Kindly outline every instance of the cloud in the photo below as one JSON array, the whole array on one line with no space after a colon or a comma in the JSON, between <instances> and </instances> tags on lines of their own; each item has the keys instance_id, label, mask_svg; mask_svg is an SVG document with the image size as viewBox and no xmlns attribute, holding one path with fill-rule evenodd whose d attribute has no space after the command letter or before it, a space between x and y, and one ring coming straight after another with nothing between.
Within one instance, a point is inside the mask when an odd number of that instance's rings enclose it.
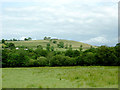
<instances>
[{"instance_id":1,"label":"cloud","mask_svg":"<svg viewBox=\"0 0 120 90\"><path fill-rule=\"evenodd\" d=\"M90 40L80 41L83 42L88 43L94 45L99 45L103 44L104 45L110 42L110 41L105 38L105 37L100 36L98 37L88 39Z\"/></svg>"},{"instance_id":2,"label":"cloud","mask_svg":"<svg viewBox=\"0 0 120 90\"><path fill-rule=\"evenodd\" d=\"M14 2L11 2L3 3L1 11L2 11L2 17L3 31L6 35L2 37L6 37L9 36L10 38L9 32L13 32L26 33L18 37L20 37L25 36L27 32L36 32L36 35L34 35L33 34L35 33L27 34L29 36L31 35L38 39L40 39L35 37L35 36L39 37L40 36L45 35L49 36L49 35L53 36L58 37L57 35L59 35L59 37L68 39L70 38L76 41L80 41L81 40L88 43L93 44L110 44L109 41L111 38L108 37L112 36L112 38L116 38L117 37L116 33L117 29L118 9L117 4L117 0L75 0L77 1L71 0L33 0L35 1L31 0L30 1L24 0L24 2L20 3L16 3L16 1L12 0ZM103 35L107 37L98 37ZM112 45L113 44L117 42L112 41Z\"/></svg>"}]
</instances>

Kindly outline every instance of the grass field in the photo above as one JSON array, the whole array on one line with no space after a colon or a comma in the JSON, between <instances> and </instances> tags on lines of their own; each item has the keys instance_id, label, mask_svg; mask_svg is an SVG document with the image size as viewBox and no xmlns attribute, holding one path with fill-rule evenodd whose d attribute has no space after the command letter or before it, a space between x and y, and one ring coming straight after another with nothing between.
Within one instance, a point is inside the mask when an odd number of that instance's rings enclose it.
<instances>
[{"instance_id":1,"label":"grass field","mask_svg":"<svg viewBox=\"0 0 120 90\"><path fill-rule=\"evenodd\" d=\"M51 46L54 46L55 50L57 49L57 50L65 50L65 49L57 48L57 44L54 44L52 41L50 42L49 40L31 40L31 41L7 41L9 43L11 42L15 44L15 46L21 46L22 45L30 48L36 48L37 47L37 45L42 45L43 46L43 48L46 48L46 44L49 43L51 44ZM90 48L92 45L86 44L81 42L73 41L72 40L55 40L55 41L57 41L57 43L61 42L61 41L64 42L64 45L68 44L69 45L71 44L73 48L73 49L79 49L80 45L83 45L83 49L87 49ZM54 41L54 40L53 41ZM94 46L93 47L94 47Z\"/></svg>"},{"instance_id":2,"label":"grass field","mask_svg":"<svg viewBox=\"0 0 120 90\"><path fill-rule=\"evenodd\" d=\"M100 88L118 88L118 67L104 66L87 66L89 67L83 66L78 66L74 67L43 67L25 68L3 68L2 71L2 87L5 88Z\"/></svg>"}]
</instances>

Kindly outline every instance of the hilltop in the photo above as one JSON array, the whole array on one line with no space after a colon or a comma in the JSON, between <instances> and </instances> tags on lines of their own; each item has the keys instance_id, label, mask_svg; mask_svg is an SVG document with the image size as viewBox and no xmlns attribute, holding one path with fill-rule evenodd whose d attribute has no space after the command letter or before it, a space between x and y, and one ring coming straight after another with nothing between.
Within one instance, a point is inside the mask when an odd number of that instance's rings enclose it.
<instances>
[{"instance_id":1,"label":"hilltop","mask_svg":"<svg viewBox=\"0 0 120 90\"><path fill-rule=\"evenodd\" d=\"M79 49L80 45L84 46L83 47L83 50L89 49L91 46L94 47L96 47L85 43L84 43L71 40L67 40L59 39L57 40L36 40L22 41L6 41L9 43L14 43L16 47L17 46L27 46L25 47L36 49L36 48L38 45L42 45L44 49L45 47L46 49L46 44L49 43L50 43L51 46L54 46L55 50L65 50L65 48L58 48L57 45L59 42L63 42L65 46L67 44L69 45L67 46L72 45L72 48L75 49ZM56 41L56 43L53 43L53 41Z\"/></svg>"}]
</instances>

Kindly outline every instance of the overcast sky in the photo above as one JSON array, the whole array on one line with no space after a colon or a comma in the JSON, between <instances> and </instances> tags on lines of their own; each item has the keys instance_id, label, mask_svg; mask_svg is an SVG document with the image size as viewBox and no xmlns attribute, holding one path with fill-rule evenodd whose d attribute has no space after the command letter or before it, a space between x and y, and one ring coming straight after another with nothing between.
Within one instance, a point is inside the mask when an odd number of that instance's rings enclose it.
<instances>
[{"instance_id":1,"label":"overcast sky","mask_svg":"<svg viewBox=\"0 0 120 90\"><path fill-rule=\"evenodd\" d=\"M2 28L2 37L0 38L9 39L15 38L19 39L23 39L25 37L31 37L35 40L36 39L43 39L44 36L48 36L55 37L62 39L73 40L82 42L87 43L93 45L109 45L107 46L115 45L118 41L118 0L24 0L20 2L14 2L17 0L4 0L1 4L1 14L2 20L1 18Z\"/></svg>"}]
</instances>

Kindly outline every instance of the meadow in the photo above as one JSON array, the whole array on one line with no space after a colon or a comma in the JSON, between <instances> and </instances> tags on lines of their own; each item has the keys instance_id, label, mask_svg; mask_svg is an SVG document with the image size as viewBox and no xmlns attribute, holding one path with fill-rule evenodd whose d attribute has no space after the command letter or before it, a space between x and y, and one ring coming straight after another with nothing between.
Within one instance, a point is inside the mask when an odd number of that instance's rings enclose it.
<instances>
[{"instance_id":1,"label":"meadow","mask_svg":"<svg viewBox=\"0 0 120 90\"><path fill-rule=\"evenodd\" d=\"M118 88L118 67L112 66L74 66L72 67L39 67L21 68L3 68L2 71L2 88Z\"/></svg>"}]
</instances>

